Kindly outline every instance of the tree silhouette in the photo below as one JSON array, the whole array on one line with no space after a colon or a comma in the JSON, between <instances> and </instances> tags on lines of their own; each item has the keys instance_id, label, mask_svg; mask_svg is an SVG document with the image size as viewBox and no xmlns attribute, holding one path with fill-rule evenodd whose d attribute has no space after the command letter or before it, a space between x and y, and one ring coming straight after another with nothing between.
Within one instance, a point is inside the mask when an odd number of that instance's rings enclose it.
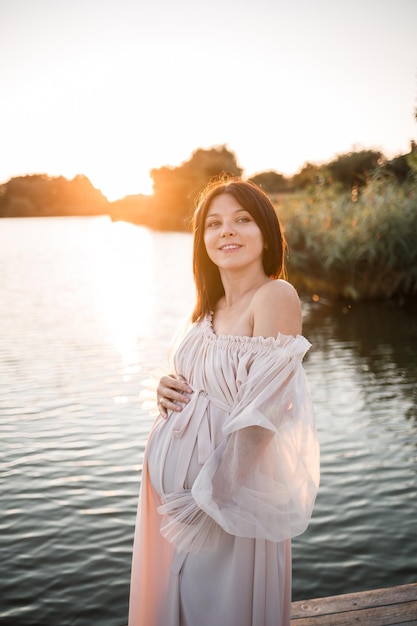
<instances>
[{"instance_id":1,"label":"tree silhouette","mask_svg":"<svg viewBox=\"0 0 417 626\"><path fill-rule=\"evenodd\" d=\"M287 178L281 174L280 174L275 171L266 171L255 175L248 180L256 184L262 188L265 192L269 194L280 193L288 190L289 186L289 183Z\"/></svg>"},{"instance_id":2,"label":"tree silhouette","mask_svg":"<svg viewBox=\"0 0 417 626\"><path fill-rule=\"evenodd\" d=\"M199 149L193 152L190 159L177 167L166 166L156 169L152 169L150 173L153 180L153 195L150 208L152 212L152 221L156 227L170 229L183 229L193 209L196 196L210 180L223 174L238 176L242 175L242 169L238 166L235 154L224 145L207 149Z\"/></svg>"}]
</instances>

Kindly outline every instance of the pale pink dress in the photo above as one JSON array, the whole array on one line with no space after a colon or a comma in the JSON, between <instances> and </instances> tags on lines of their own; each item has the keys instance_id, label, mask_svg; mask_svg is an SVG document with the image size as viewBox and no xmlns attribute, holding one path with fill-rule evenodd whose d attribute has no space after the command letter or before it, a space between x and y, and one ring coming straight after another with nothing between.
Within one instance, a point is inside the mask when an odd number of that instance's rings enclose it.
<instances>
[{"instance_id":1,"label":"pale pink dress","mask_svg":"<svg viewBox=\"0 0 417 626\"><path fill-rule=\"evenodd\" d=\"M129 616L129 626L288 626L290 622L291 590L291 538L305 531L310 519L319 481L319 451L310 396L302 360L310 345L306 338L280 335L274 338L215 335L210 316L191 327L174 355L175 372L184 376L194 390L191 401L180 413L171 412L167 421L158 418L152 430L146 450L133 553Z\"/></svg>"}]
</instances>

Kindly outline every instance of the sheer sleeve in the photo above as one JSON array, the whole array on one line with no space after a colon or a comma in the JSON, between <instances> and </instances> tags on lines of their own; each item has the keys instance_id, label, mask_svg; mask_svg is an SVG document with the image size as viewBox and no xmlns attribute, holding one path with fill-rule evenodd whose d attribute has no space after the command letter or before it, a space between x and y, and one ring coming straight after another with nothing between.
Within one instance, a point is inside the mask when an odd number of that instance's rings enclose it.
<instances>
[{"instance_id":1,"label":"sheer sleeve","mask_svg":"<svg viewBox=\"0 0 417 626\"><path fill-rule=\"evenodd\" d=\"M313 408L302 359L310 344L305 338L280 335L272 344L265 342L265 348L247 364L247 371L224 427L225 440L214 452L204 465L192 488L192 495L197 505L228 533L241 537L262 538L273 541L282 541L302 533L309 523L319 483L319 448L315 429Z\"/></svg>"}]
</instances>

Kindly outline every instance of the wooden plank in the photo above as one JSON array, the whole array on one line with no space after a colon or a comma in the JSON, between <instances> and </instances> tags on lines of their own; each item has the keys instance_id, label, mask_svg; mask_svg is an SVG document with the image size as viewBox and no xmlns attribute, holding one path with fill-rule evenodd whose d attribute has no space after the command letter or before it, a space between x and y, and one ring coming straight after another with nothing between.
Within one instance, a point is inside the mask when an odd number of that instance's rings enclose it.
<instances>
[{"instance_id":1,"label":"wooden plank","mask_svg":"<svg viewBox=\"0 0 417 626\"><path fill-rule=\"evenodd\" d=\"M358 624L369 626L393 626L393 624L399 624L403 625L410 624L410 620L416 617L417 613L417 602L413 603L409 603L377 607L356 610L345 612L341 612L305 618L299 618L290 622L296 626L358 626Z\"/></svg>"},{"instance_id":2,"label":"wooden plank","mask_svg":"<svg viewBox=\"0 0 417 626\"><path fill-rule=\"evenodd\" d=\"M417 599L417 583L388 588L379 589L321 598L311 600L294 602L292 604L292 617L303 617L310 615L324 614L330 612L338 612L388 604L411 601Z\"/></svg>"},{"instance_id":3,"label":"wooden plank","mask_svg":"<svg viewBox=\"0 0 417 626\"><path fill-rule=\"evenodd\" d=\"M292 616L291 625L296 626L349 626L361 624L372 626L398 626L403 624L409 626L417 626L417 582L412 584L383 589L341 595L296 602L292 603Z\"/></svg>"}]
</instances>

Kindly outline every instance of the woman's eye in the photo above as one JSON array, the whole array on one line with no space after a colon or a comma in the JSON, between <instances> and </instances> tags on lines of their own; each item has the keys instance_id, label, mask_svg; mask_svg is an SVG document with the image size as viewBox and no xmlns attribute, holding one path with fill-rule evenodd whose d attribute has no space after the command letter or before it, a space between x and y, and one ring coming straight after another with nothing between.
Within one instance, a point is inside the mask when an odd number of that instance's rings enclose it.
<instances>
[{"instance_id":1,"label":"woman's eye","mask_svg":"<svg viewBox=\"0 0 417 626\"><path fill-rule=\"evenodd\" d=\"M206 228L213 228L218 226L219 224L219 222L217 221L211 221L213 222L209 222L206 224Z\"/></svg>"},{"instance_id":2,"label":"woman's eye","mask_svg":"<svg viewBox=\"0 0 417 626\"><path fill-rule=\"evenodd\" d=\"M251 220L247 217L239 217L237 221L241 223L246 223L250 221Z\"/></svg>"}]
</instances>

